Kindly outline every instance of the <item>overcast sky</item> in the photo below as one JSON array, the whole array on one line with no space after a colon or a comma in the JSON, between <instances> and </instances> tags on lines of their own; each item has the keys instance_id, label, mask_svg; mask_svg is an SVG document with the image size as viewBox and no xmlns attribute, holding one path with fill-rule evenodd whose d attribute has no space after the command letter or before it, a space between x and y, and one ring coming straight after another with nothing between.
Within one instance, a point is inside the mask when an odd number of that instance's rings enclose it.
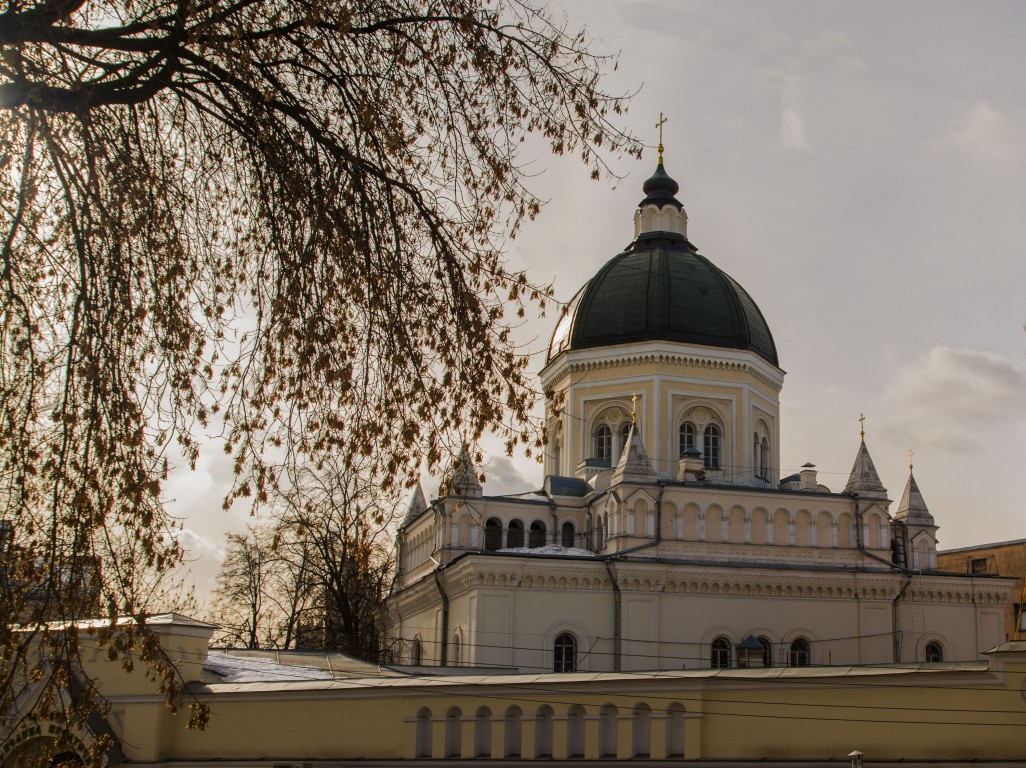
<instances>
[{"instance_id":1,"label":"overcast sky","mask_svg":"<svg viewBox=\"0 0 1026 768\"><path fill-rule=\"evenodd\" d=\"M820 482L841 490L858 450L860 412L866 415L866 441L893 500L899 499L907 477L908 451L913 448L917 482L938 525L941 549L1025 537L1021 480L1026 473L1026 264L1023 253L1026 184L1026 4L1015 2L824 2L657 0L566 0L562 4L573 24L588 26L596 50L620 54L619 69L606 83L614 91L640 90L625 120L631 129L654 147L659 112L667 114L665 168L680 183L691 239L704 255L740 282L758 303L774 335L785 380L782 396L782 475L810 460L818 466ZM656 166L654 148L641 159L615 162L621 183L593 182L574 159L538 157L535 188L550 202L514 243L509 258L543 283L554 279L558 297L566 300L629 241L641 184ZM216 447L202 453L196 473L177 472L165 489L183 520L199 594L204 595L217 568L224 531L246 525L248 510L219 508L231 464ZM534 461L492 455L488 493L541 487L541 469ZM551 331L552 317L525 326L523 335L540 354Z\"/></svg>"}]
</instances>

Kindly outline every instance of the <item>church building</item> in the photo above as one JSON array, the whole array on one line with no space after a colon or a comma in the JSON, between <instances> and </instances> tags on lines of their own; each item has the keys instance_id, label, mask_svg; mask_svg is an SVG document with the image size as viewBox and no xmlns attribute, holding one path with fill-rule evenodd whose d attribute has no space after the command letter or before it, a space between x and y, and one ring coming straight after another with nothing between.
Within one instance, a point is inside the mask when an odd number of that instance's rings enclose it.
<instances>
[{"instance_id":1,"label":"church building","mask_svg":"<svg viewBox=\"0 0 1026 768\"><path fill-rule=\"evenodd\" d=\"M936 557L938 527L911 472L895 511L862 436L846 486L836 491L819 482L814 464L780 478L780 394L784 380L773 335L753 296L692 244L678 185L666 172L661 158L634 213L634 240L581 287L555 328L540 377L542 390L553 393L546 414L549 438L543 487L532 495L484 496L468 451L459 458L441 497L428 503L418 487L399 532L398 579L382 618L384 639L406 664L511 668L523 672L670 670L748 666L789 667L976 660L1004 640L1003 611L1015 587L1012 579L940 572Z\"/></svg>"}]
</instances>

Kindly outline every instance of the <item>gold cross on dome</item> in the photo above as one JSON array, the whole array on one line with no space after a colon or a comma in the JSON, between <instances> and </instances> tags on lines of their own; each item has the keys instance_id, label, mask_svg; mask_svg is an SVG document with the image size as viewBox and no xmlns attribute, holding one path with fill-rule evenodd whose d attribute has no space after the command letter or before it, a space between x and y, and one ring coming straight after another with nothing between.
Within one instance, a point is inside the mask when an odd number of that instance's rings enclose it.
<instances>
[{"instance_id":1,"label":"gold cross on dome","mask_svg":"<svg viewBox=\"0 0 1026 768\"><path fill-rule=\"evenodd\" d=\"M865 418L864 414L860 414L860 419L859 417L860 425L860 435L864 442L865 433L864 426Z\"/></svg>"},{"instance_id":2,"label":"gold cross on dome","mask_svg":"<svg viewBox=\"0 0 1026 768\"><path fill-rule=\"evenodd\" d=\"M637 413L636 412L636 404L638 397L635 392L632 396L632 411L631 416L632 420L632 424L636 424Z\"/></svg>"},{"instance_id":3,"label":"gold cross on dome","mask_svg":"<svg viewBox=\"0 0 1026 768\"><path fill-rule=\"evenodd\" d=\"M659 140L658 151L659 155L658 160L659 164L663 164L663 154L664 150L663 141L663 130L662 125L669 121L664 116L662 112L660 112L660 119L656 126L659 130Z\"/></svg>"},{"instance_id":4,"label":"gold cross on dome","mask_svg":"<svg viewBox=\"0 0 1026 768\"><path fill-rule=\"evenodd\" d=\"M909 457L909 468L910 474L912 474L913 468L913 451L911 448L908 453Z\"/></svg>"}]
</instances>

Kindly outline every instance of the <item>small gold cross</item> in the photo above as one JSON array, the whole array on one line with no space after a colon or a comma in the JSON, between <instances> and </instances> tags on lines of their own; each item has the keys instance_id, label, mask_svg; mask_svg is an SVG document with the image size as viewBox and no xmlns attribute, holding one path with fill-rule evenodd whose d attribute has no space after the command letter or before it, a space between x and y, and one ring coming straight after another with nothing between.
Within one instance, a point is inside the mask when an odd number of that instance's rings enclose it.
<instances>
[{"instance_id":1,"label":"small gold cross","mask_svg":"<svg viewBox=\"0 0 1026 768\"><path fill-rule=\"evenodd\" d=\"M860 425L860 435L864 442L865 433L864 428L865 417L864 414L860 414L860 419L859 417Z\"/></svg>"},{"instance_id":2,"label":"small gold cross","mask_svg":"<svg viewBox=\"0 0 1026 768\"><path fill-rule=\"evenodd\" d=\"M658 160L659 164L663 164L663 154L664 150L663 143L663 130L662 125L669 121L664 116L662 112L660 112L660 119L656 126L659 130L659 140L658 151L659 155Z\"/></svg>"},{"instance_id":3,"label":"small gold cross","mask_svg":"<svg viewBox=\"0 0 1026 768\"><path fill-rule=\"evenodd\" d=\"M913 451L911 448L908 453L909 457L909 468L910 474L912 474L913 466Z\"/></svg>"},{"instance_id":4,"label":"small gold cross","mask_svg":"<svg viewBox=\"0 0 1026 768\"><path fill-rule=\"evenodd\" d=\"M637 413L636 412L636 404L638 397L635 392L632 396L632 411L631 416L632 420L632 424L636 424Z\"/></svg>"}]
</instances>

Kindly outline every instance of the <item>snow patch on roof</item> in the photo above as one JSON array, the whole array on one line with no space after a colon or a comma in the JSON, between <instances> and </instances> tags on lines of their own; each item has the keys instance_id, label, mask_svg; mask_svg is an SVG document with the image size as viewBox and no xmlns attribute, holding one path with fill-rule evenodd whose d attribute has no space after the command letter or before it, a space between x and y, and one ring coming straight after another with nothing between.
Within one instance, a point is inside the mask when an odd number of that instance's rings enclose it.
<instances>
[{"instance_id":1,"label":"snow patch on roof","mask_svg":"<svg viewBox=\"0 0 1026 768\"><path fill-rule=\"evenodd\" d=\"M212 652L204 662L204 671L217 675L224 683L278 682L312 680L330 680L334 677L329 671L314 668L280 664L271 659L247 658Z\"/></svg>"},{"instance_id":2,"label":"snow patch on roof","mask_svg":"<svg viewBox=\"0 0 1026 768\"><path fill-rule=\"evenodd\" d=\"M498 549L498 551L504 553L510 553L540 555L558 555L572 557L594 557L595 553L585 549L575 548L570 548L557 545L546 545L541 547L519 547Z\"/></svg>"}]
</instances>

